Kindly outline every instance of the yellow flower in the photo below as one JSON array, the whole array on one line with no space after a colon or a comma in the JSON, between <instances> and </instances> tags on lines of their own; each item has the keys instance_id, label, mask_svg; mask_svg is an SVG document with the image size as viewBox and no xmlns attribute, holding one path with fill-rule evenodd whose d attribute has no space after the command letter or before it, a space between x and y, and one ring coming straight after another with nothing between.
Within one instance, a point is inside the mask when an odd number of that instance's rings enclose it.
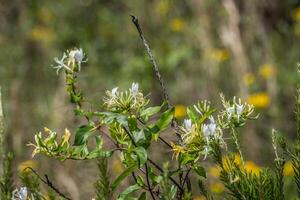
<instances>
[{"instance_id":1,"label":"yellow flower","mask_svg":"<svg viewBox=\"0 0 300 200\"><path fill-rule=\"evenodd\" d=\"M261 64L259 71L259 75L264 78L267 79L275 75L276 71L274 66L270 64L263 64L262 66Z\"/></svg>"},{"instance_id":2,"label":"yellow flower","mask_svg":"<svg viewBox=\"0 0 300 200\"><path fill-rule=\"evenodd\" d=\"M183 19L179 18L174 18L176 19L171 20L169 24L169 26L172 31L179 32L184 31L182 30L186 27L186 23Z\"/></svg>"},{"instance_id":3,"label":"yellow flower","mask_svg":"<svg viewBox=\"0 0 300 200\"><path fill-rule=\"evenodd\" d=\"M210 190L214 193L222 193L224 190L224 185L223 184L219 182L214 182L216 183L212 183L210 186Z\"/></svg>"},{"instance_id":4,"label":"yellow flower","mask_svg":"<svg viewBox=\"0 0 300 200\"><path fill-rule=\"evenodd\" d=\"M246 73L243 78L243 80L245 84L245 85L249 86L253 84L255 81L255 76L251 73Z\"/></svg>"},{"instance_id":5,"label":"yellow flower","mask_svg":"<svg viewBox=\"0 0 300 200\"><path fill-rule=\"evenodd\" d=\"M20 164L18 167L18 171L22 173L22 172L31 170L27 168L37 169L36 168L38 167L38 163L34 160L28 160L26 161L25 161L21 163Z\"/></svg>"},{"instance_id":6,"label":"yellow flower","mask_svg":"<svg viewBox=\"0 0 300 200\"><path fill-rule=\"evenodd\" d=\"M177 160L180 153L184 153L185 152L185 148L179 145L177 145L173 143L171 143L172 149L173 149L176 160Z\"/></svg>"},{"instance_id":7,"label":"yellow flower","mask_svg":"<svg viewBox=\"0 0 300 200\"><path fill-rule=\"evenodd\" d=\"M159 15L163 17L169 12L170 8L170 3L167 1L158 1L157 6L156 4L155 10Z\"/></svg>"},{"instance_id":8,"label":"yellow flower","mask_svg":"<svg viewBox=\"0 0 300 200\"><path fill-rule=\"evenodd\" d=\"M201 195L202 196L198 196L193 199L195 200L206 200L206 198L205 197Z\"/></svg>"},{"instance_id":9,"label":"yellow flower","mask_svg":"<svg viewBox=\"0 0 300 200\"><path fill-rule=\"evenodd\" d=\"M228 60L229 58L229 52L225 49L220 49L214 48L216 49L209 49L207 53L208 53L209 58L218 62L222 62Z\"/></svg>"},{"instance_id":10,"label":"yellow flower","mask_svg":"<svg viewBox=\"0 0 300 200\"><path fill-rule=\"evenodd\" d=\"M119 159L114 159L112 165L112 169L115 174L118 174L122 173L124 169L123 165Z\"/></svg>"},{"instance_id":11,"label":"yellow flower","mask_svg":"<svg viewBox=\"0 0 300 200\"><path fill-rule=\"evenodd\" d=\"M297 8L292 11L292 16L296 21L300 21L300 6L297 7Z\"/></svg>"},{"instance_id":12,"label":"yellow flower","mask_svg":"<svg viewBox=\"0 0 300 200\"><path fill-rule=\"evenodd\" d=\"M246 172L250 174L250 173L255 175L258 176L261 170L261 168L252 161L247 161L246 160L245 165L244 167Z\"/></svg>"},{"instance_id":13,"label":"yellow flower","mask_svg":"<svg viewBox=\"0 0 300 200\"><path fill-rule=\"evenodd\" d=\"M181 119L185 117L186 115L186 107L183 105L179 105L181 104L175 106L175 118Z\"/></svg>"},{"instance_id":14,"label":"yellow flower","mask_svg":"<svg viewBox=\"0 0 300 200\"><path fill-rule=\"evenodd\" d=\"M50 29L46 27L40 26L35 26L31 31L29 35L32 40L39 42L49 43L50 42L54 40L55 35L52 29Z\"/></svg>"},{"instance_id":15,"label":"yellow flower","mask_svg":"<svg viewBox=\"0 0 300 200\"><path fill-rule=\"evenodd\" d=\"M224 156L222 159L222 161L224 168L225 171L230 172L230 171L233 166L231 164L230 160L228 156ZM234 154L234 158L233 162L238 166L241 167L242 165L241 156L240 158L239 154Z\"/></svg>"},{"instance_id":16,"label":"yellow flower","mask_svg":"<svg viewBox=\"0 0 300 200\"><path fill-rule=\"evenodd\" d=\"M289 161L285 163L283 173L284 176L293 176L294 175L294 171L292 162L290 161Z\"/></svg>"},{"instance_id":17,"label":"yellow flower","mask_svg":"<svg viewBox=\"0 0 300 200\"><path fill-rule=\"evenodd\" d=\"M270 98L268 94L264 92L258 92L260 93L255 93L249 96L248 97L247 102L248 100L248 103L253 105L254 106L258 108L265 108L269 106L270 104Z\"/></svg>"},{"instance_id":18,"label":"yellow flower","mask_svg":"<svg viewBox=\"0 0 300 200\"><path fill-rule=\"evenodd\" d=\"M209 169L209 174L213 177L218 178L220 175L221 168L218 166L214 166Z\"/></svg>"}]
</instances>

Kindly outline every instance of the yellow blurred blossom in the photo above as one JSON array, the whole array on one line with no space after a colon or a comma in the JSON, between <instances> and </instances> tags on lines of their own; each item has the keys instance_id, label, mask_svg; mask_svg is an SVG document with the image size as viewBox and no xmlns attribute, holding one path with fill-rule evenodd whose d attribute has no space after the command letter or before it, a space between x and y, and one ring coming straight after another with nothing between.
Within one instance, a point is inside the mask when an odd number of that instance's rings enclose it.
<instances>
[{"instance_id":1,"label":"yellow blurred blossom","mask_svg":"<svg viewBox=\"0 0 300 200\"><path fill-rule=\"evenodd\" d=\"M294 176L294 172L293 165L291 161L289 161L285 163L283 173L284 176Z\"/></svg>"},{"instance_id":2,"label":"yellow blurred blossom","mask_svg":"<svg viewBox=\"0 0 300 200\"><path fill-rule=\"evenodd\" d=\"M252 85L255 81L255 75L254 77L253 73L246 73L243 78L244 83L247 87L248 86Z\"/></svg>"},{"instance_id":3,"label":"yellow blurred blossom","mask_svg":"<svg viewBox=\"0 0 300 200\"><path fill-rule=\"evenodd\" d=\"M261 170L261 168L252 161L247 161L246 160L245 165L244 167L246 172L250 174L250 173L255 175L258 176Z\"/></svg>"},{"instance_id":4,"label":"yellow blurred blossom","mask_svg":"<svg viewBox=\"0 0 300 200\"><path fill-rule=\"evenodd\" d=\"M186 22L182 19L180 18L176 18L174 19L169 22L169 26L172 31L179 32L183 31L186 26Z\"/></svg>"},{"instance_id":5,"label":"yellow blurred blossom","mask_svg":"<svg viewBox=\"0 0 300 200\"><path fill-rule=\"evenodd\" d=\"M34 160L28 160L26 161L25 161L19 164L18 169L19 172L22 172L30 170L28 168L36 169L38 167L38 163Z\"/></svg>"},{"instance_id":6,"label":"yellow blurred blossom","mask_svg":"<svg viewBox=\"0 0 300 200\"><path fill-rule=\"evenodd\" d=\"M270 98L268 94L264 92L259 92L257 93L256 93L249 95L247 99L248 103L253 105L254 106L258 108L267 108L270 104Z\"/></svg>"},{"instance_id":7,"label":"yellow blurred blossom","mask_svg":"<svg viewBox=\"0 0 300 200\"><path fill-rule=\"evenodd\" d=\"M222 49L214 48L215 49L210 49L207 51L209 58L215 61L221 62L225 61L229 59L229 53L226 49Z\"/></svg>"},{"instance_id":8,"label":"yellow blurred blossom","mask_svg":"<svg viewBox=\"0 0 300 200\"><path fill-rule=\"evenodd\" d=\"M225 171L229 172L233 166L231 166L231 163L228 156L224 156L222 159L222 161L224 168ZM237 166L241 167L242 165L242 161L240 156L238 155L240 154L234 154L234 159L233 161Z\"/></svg>"},{"instance_id":9,"label":"yellow blurred blossom","mask_svg":"<svg viewBox=\"0 0 300 200\"><path fill-rule=\"evenodd\" d=\"M31 31L29 35L32 40L39 42L49 43L50 42L54 40L55 34L52 29L50 29L46 27L40 26L35 26Z\"/></svg>"},{"instance_id":10,"label":"yellow blurred blossom","mask_svg":"<svg viewBox=\"0 0 300 200\"><path fill-rule=\"evenodd\" d=\"M270 64L264 64L260 66L259 71L259 75L264 78L267 79L275 75L276 71L274 66Z\"/></svg>"},{"instance_id":11,"label":"yellow blurred blossom","mask_svg":"<svg viewBox=\"0 0 300 200\"><path fill-rule=\"evenodd\" d=\"M119 159L114 159L112 165L112 169L115 174L118 174L122 173L124 169L123 165Z\"/></svg>"},{"instance_id":12,"label":"yellow blurred blossom","mask_svg":"<svg viewBox=\"0 0 300 200\"><path fill-rule=\"evenodd\" d=\"M210 190L214 193L222 193L224 190L225 189L223 184L219 182L214 182L216 183L212 183L210 186Z\"/></svg>"},{"instance_id":13,"label":"yellow blurred blossom","mask_svg":"<svg viewBox=\"0 0 300 200\"><path fill-rule=\"evenodd\" d=\"M186 115L186 107L184 105L178 104L180 105L176 105L175 108L175 118L181 119L185 117Z\"/></svg>"},{"instance_id":14,"label":"yellow blurred blossom","mask_svg":"<svg viewBox=\"0 0 300 200\"><path fill-rule=\"evenodd\" d=\"M292 16L296 21L300 21L300 6L299 6L292 11Z\"/></svg>"},{"instance_id":15,"label":"yellow blurred blossom","mask_svg":"<svg viewBox=\"0 0 300 200\"><path fill-rule=\"evenodd\" d=\"M184 153L185 151L184 147L183 147L179 145L177 145L173 143L171 143L172 149L174 151L174 155L173 156L175 155L176 160L177 160L180 153Z\"/></svg>"},{"instance_id":16,"label":"yellow blurred blossom","mask_svg":"<svg viewBox=\"0 0 300 200\"><path fill-rule=\"evenodd\" d=\"M214 166L209 169L209 174L213 177L218 178L220 176L221 168L218 166Z\"/></svg>"},{"instance_id":17,"label":"yellow blurred blossom","mask_svg":"<svg viewBox=\"0 0 300 200\"><path fill-rule=\"evenodd\" d=\"M205 197L201 195L202 196L198 196L193 199L195 200L206 200L206 198Z\"/></svg>"},{"instance_id":18,"label":"yellow blurred blossom","mask_svg":"<svg viewBox=\"0 0 300 200\"><path fill-rule=\"evenodd\" d=\"M170 9L170 5L169 1L165 0L166 1L158 1L158 2L155 7L155 11L161 16L163 17L168 13Z\"/></svg>"}]
</instances>

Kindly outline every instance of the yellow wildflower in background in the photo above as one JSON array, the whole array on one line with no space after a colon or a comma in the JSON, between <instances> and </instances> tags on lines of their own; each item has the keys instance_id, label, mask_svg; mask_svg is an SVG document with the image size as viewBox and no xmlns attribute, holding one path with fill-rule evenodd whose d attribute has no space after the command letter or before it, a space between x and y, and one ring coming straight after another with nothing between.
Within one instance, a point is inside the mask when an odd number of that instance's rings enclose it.
<instances>
[{"instance_id":1,"label":"yellow wildflower in background","mask_svg":"<svg viewBox=\"0 0 300 200\"><path fill-rule=\"evenodd\" d=\"M296 21L300 21L300 6L299 6L292 11L292 16Z\"/></svg>"},{"instance_id":2,"label":"yellow wildflower in background","mask_svg":"<svg viewBox=\"0 0 300 200\"><path fill-rule=\"evenodd\" d=\"M219 182L214 182L216 183L213 183L210 185L210 189L213 193L217 193L218 194L223 192L224 190L225 189L223 184Z\"/></svg>"},{"instance_id":3,"label":"yellow wildflower in background","mask_svg":"<svg viewBox=\"0 0 300 200\"><path fill-rule=\"evenodd\" d=\"M201 195L202 196L198 196L193 199L195 200L206 200L206 198L205 197Z\"/></svg>"},{"instance_id":4,"label":"yellow wildflower in background","mask_svg":"<svg viewBox=\"0 0 300 200\"><path fill-rule=\"evenodd\" d=\"M30 159L32 160L28 160L23 162L19 164L18 169L19 172L29 171L31 169L27 169L29 168L36 169L38 167L38 163L34 160Z\"/></svg>"},{"instance_id":5,"label":"yellow wildflower in background","mask_svg":"<svg viewBox=\"0 0 300 200\"><path fill-rule=\"evenodd\" d=\"M155 7L155 11L162 17L163 17L168 13L170 9L170 5L169 1L165 0L166 1L158 1L158 2Z\"/></svg>"},{"instance_id":6,"label":"yellow wildflower in background","mask_svg":"<svg viewBox=\"0 0 300 200\"><path fill-rule=\"evenodd\" d=\"M172 31L179 32L183 31L186 26L186 22L182 19L180 18L176 18L172 20L171 20L169 24L169 26Z\"/></svg>"},{"instance_id":7,"label":"yellow wildflower in background","mask_svg":"<svg viewBox=\"0 0 300 200\"><path fill-rule=\"evenodd\" d=\"M213 177L218 178L220 176L221 168L218 166L214 166L209 169L209 174Z\"/></svg>"},{"instance_id":8,"label":"yellow wildflower in background","mask_svg":"<svg viewBox=\"0 0 300 200\"><path fill-rule=\"evenodd\" d=\"M175 118L181 119L185 117L186 115L186 107L184 105L178 104L180 105L176 105L175 108Z\"/></svg>"},{"instance_id":9,"label":"yellow wildflower in background","mask_svg":"<svg viewBox=\"0 0 300 200\"><path fill-rule=\"evenodd\" d=\"M291 161L289 161L285 163L283 173L284 176L294 176L294 172L293 165Z\"/></svg>"},{"instance_id":10,"label":"yellow wildflower in background","mask_svg":"<svg viewBox=\"0 0 300 200\"><path fill-rule=\"evenodd\" d=\"M47 43L53 41L55 35L52 29L50 29L46 27L40 26L35 26L31 31L29 35L31 39L38 42L42 42Z\"/></svg>"},{"instance_id":11,"label":"yellow wildflower in background","mask_svg":"<svg viewBox=\"0 0 300 200\"><path fill-rule=\"evenodd\" d=\"M250 173L255 175L258 176L261 170L261 168L252 161L247 161L246 160L245 165L244 167L246 172L250 174Z\"/></svg>"},{"instance_id":12,"label":"yellow wildflower in background","mask_svg":"<svg viewBox=\"0 0 300 200\"><path fill-rule=\"evenodd\" d=\"M276 71L274 66L270 64L264 64L260 66L259 71L259 75L263 78L267 79L275 75Z\"/></svg>"},{"instance_id":13,"label":"yellow wildflower in background","mask_svg":"<svg viewBox=\"0 0 300 200\"><path fill-rule=\"evenodd\" d=\"M246 73L243 78L244 83L247 87L248 86L252 85L255 81L255 75L254 77L253 73Z\"/></svg>"},{"instance_id":14,"label":"yellow wildflower in background","mask_svg":"<svg viewBox=\"0 0 300 200\"><path fill-rule=\"evenodd\" d=\"M221 49L215 48L213 49L209 49L207 53L208 53L209 58L213 60L218 62L222 62L228 60L229 58L229 52L225 49Z\"/></svg>"},{"instance_id":15,"label":"yellow wildflower in background","mask_svg":"<svg viewBox=\"0 0 300 200\"><path fill-rule=\"evenodd\" d=\"M114 159L112 165L113 166L112 169L115 174L119 174L123 172L124 168L123 165L119 159Z\"/></svg>"},{"instance_id":16,"label":"yellow wildflower in background","mask_svg":"<svg viewBox=\"0 0 300 200\"><path fill-rule=\"evenodd\" d=\"M256 93L249 95L247 100L249 104L251 104L256 107L259 108L267 108L270 104L270 98L268 94L264 92L258 92L260 93Z\"/></svg>"}]
</instances>

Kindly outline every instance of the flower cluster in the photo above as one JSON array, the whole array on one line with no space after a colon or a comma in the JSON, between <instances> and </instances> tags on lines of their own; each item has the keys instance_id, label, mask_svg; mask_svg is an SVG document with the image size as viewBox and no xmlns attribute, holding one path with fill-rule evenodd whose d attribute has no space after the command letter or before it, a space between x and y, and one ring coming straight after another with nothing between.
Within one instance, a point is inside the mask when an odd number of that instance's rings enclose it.
<instances>
[{"instance_id":1,"label":"flower cluster","mask_svg":"<svg viewBox=\"0 0 300 200\"><path fill-rule=\"evenodd\" d=\"M34 200L34 198L32 194L29 194L27 187L22 187L19 189L15 189L13 192L12 196L12 200L27 200L29 198L32 200Z\"/></svg>"},{"instance_id":2,"label":"flower cluster","mask_svg":"<svg viewBox=\"0 0 300 200\"><path fill-rule=\"evenodd\" d=\"M218 124L215 120L213 116L214 109L211 109L210 102L206 101L201 101L198 105L194 105L193 107L188 109L188 115L190 118L184 120L182 127L180 125L182 144L180 145L171 144L175 153L177 159L180 153L186 153L193 157L195 163L203 155L205 160L210 150L210 141L215 140L219 141L223 144L225 144L222 138L222 130Z\"/></svg>"},{"instance_id":3,"label":"flower cluster","mask_svg":"<svg viewBox=\"0 0 300 200\"><path fill-rule=\"evenodd\" d=\"M149 100L145 98L143 94L139 89L139 84L137 83L132 83L132 85L130 89L129 90L121 91L118 90L118 87L113 88L111 91L106 91L106 97L104 97L104 106L109 110L115 112L121 113L125 112L138 111L149 103Z\"/></svg>"},{"instance_id":4,"label":"flower cluster","mask_svg":"<svg viewBox=\"0 0 300 200\"><path fill-rule=\"evenodd\" d=\"M254 110L254 106L247 103L242 103L241 99L236 100L235 96L232 101L226 101L223 95L221 95L221 98L223 106L225 110L221 112L221 115L219 115L219 119L221 127L223 128L236 127L240 127L244 125L247 119L257 119L259 115L253 116Z\"/></svg>"},{"instance_id":5,"label":"flower cluster","mask_svg":"<svg viewBox=\"0 0 300 200\"><path fill-rule=\"evenodd\" d=\"M87 61L88 60L84 60L85 54L82 49L83 48L77 49L79 48L76 48L72 50L68 50L67 52L63 53L63 55L61 59L55 58L54 59L56 66L53 66L54 70L55 68L57 73L58 74L60 70L64 70L71 73L80 71L81 69L81 64Z\"/></svg>"}]
</instances>

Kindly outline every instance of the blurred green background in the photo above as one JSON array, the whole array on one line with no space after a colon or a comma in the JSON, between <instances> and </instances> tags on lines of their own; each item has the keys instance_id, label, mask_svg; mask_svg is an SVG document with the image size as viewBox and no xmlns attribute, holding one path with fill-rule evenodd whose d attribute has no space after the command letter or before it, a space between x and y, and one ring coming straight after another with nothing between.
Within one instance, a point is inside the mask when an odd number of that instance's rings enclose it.
<instances>
[{"instance_id":1,"label":"blurred green background","mask_svg":"<svg viewBox=\"0 0 300 200\"><path fill-rule=\"evenodd\" d=\"M130 19L130 14L137 15L144 32L158 62L170 96L172 104L176 106L176 114L179 120L184 119L185 107L203 99L209 99L215 106L220 106L219 93L223 93L228 97L237 96L255 105L261 117L257 123L249 123L245 132L241 135L243 147L247 158L259 166L268 166L273 159L270 134L273 127L292 140L295 136L294 103L294 95L299 78L296 72L300 53L300 0L253 0L249 1L227 0L191 0L187 1L177 0L130 0L126 1L110 0L80 0L72 1L62 0L58 1L46 0L0 0L0 85L2 86L7 136L6 146L16 154L15 171L23 161L31 159L31 148L25 145L33 140L33 135L45 126L60 131L67 127L73 129L82 122L73 115L72 105L68 105L68 98L65 92L63 76L57 76L52 67L54 57L61 57L64 50L79 47L83 48L88 57L88 63L84 65L80 78L81 88L93 107L100 106L104 90L119 86L125 88L130 86L132 82L139 82L144 93L149 94L155 104L161 103L161 91L136 30ZM67 161L62 164L43 157L38 157L37 162L42 172L52 174L59 183L76 199L91 199L95 174L95 162L84 164Z\"/></svg>"}]
</instances>

